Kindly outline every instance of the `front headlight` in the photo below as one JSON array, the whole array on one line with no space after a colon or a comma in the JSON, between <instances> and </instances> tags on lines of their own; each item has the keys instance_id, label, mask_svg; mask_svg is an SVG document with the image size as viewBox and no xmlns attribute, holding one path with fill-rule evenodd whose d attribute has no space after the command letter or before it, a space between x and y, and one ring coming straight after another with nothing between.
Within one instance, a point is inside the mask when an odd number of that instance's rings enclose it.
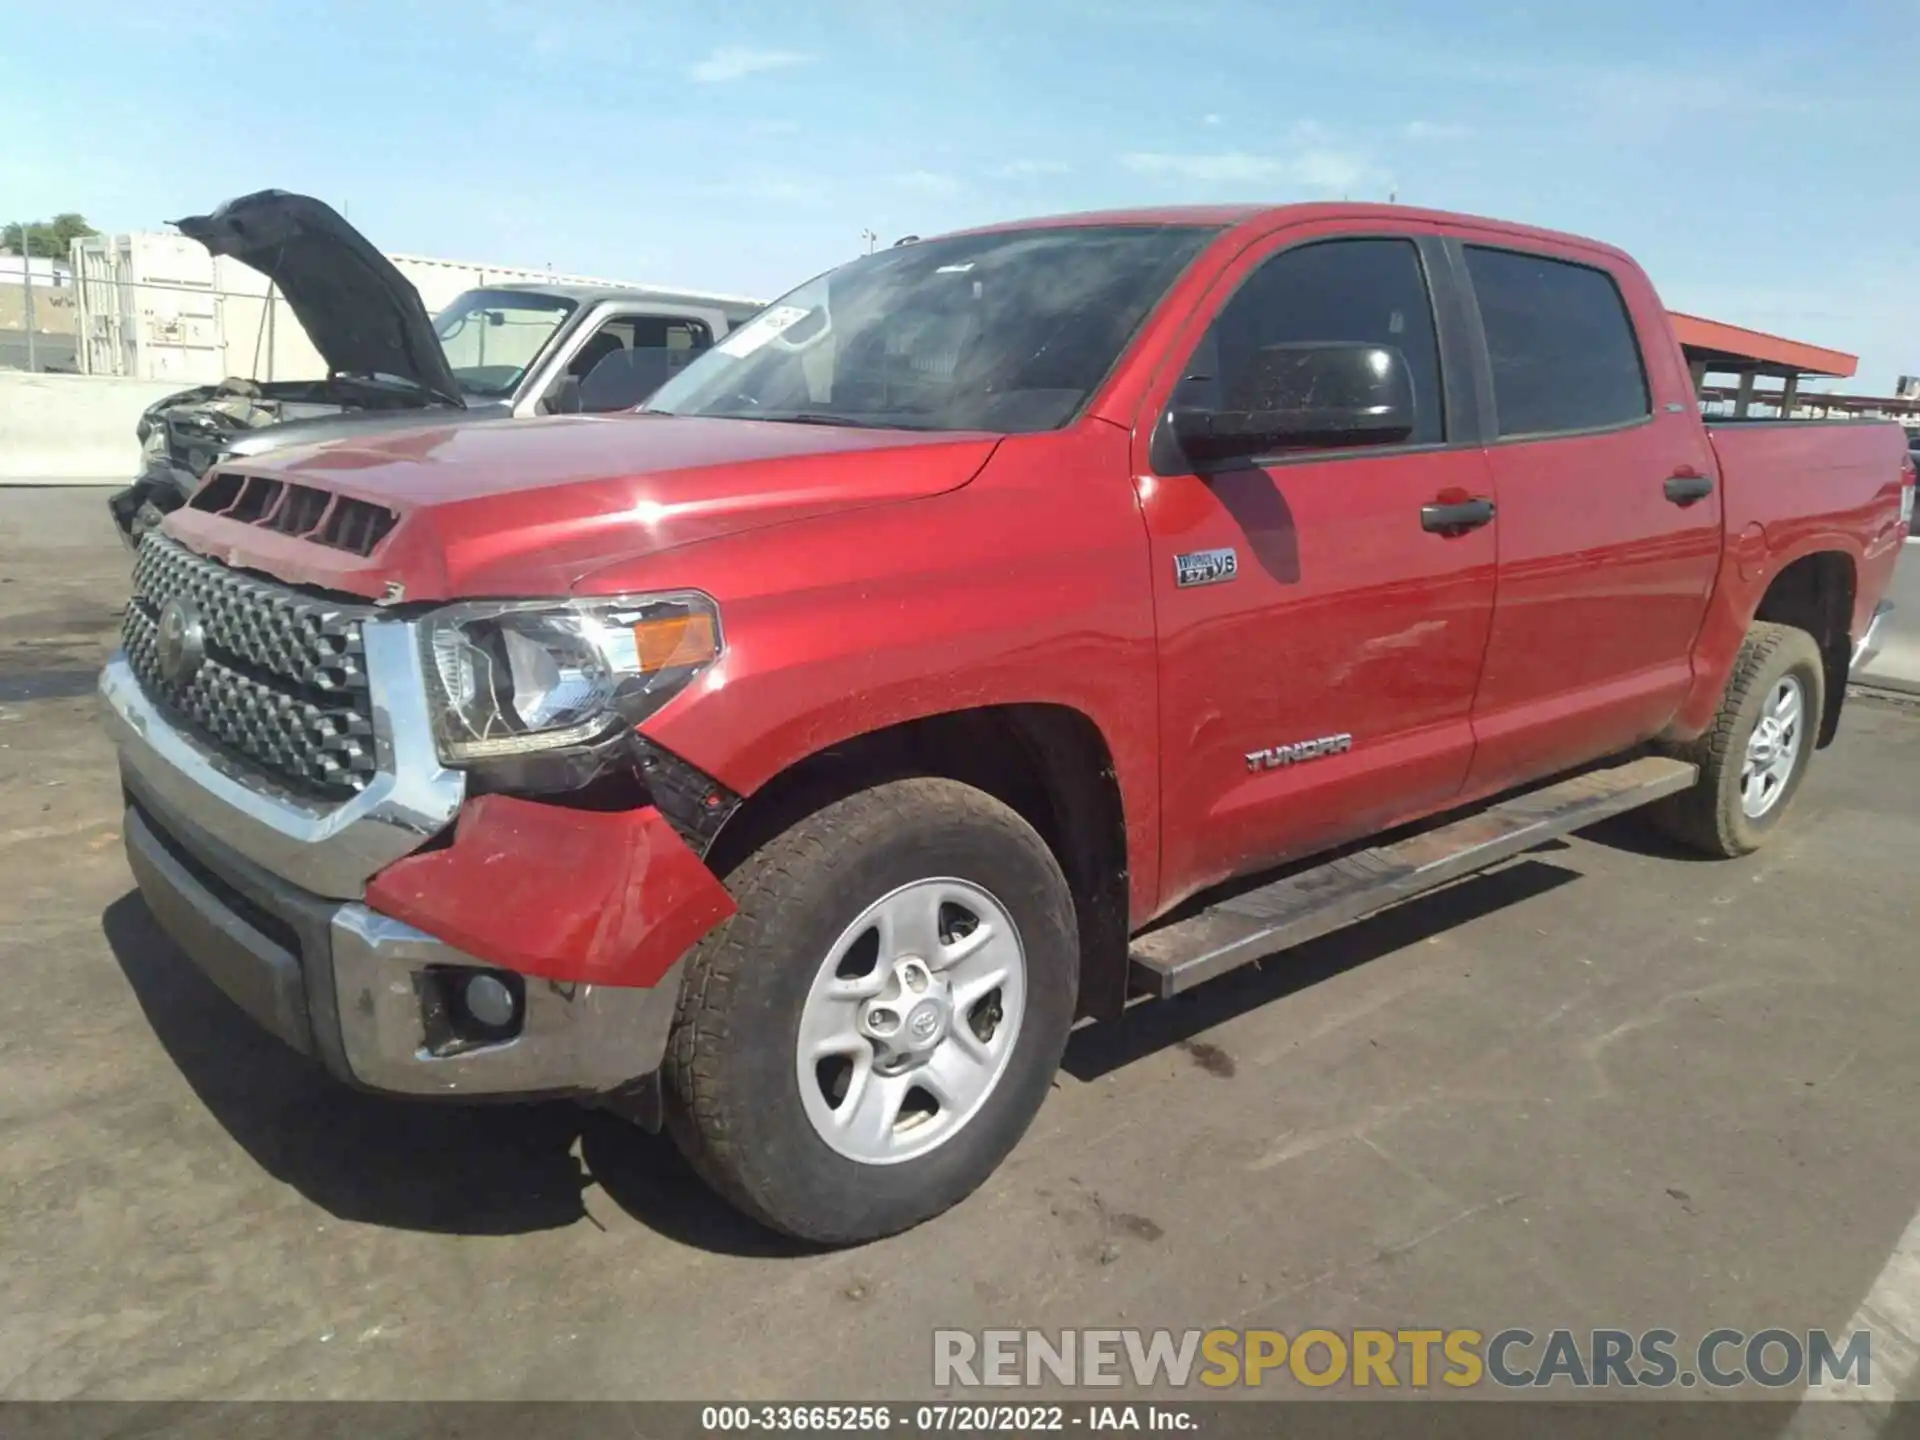
<instances>
[{"instance_id":1,"label":"front headlight","mask_svg":"<svg viewBox=\"0 0 1920 1440\"><path fill-rule=\"evenodd\" d=\"M435 735L442 760L450 765L595 741L639 722L678 692L722 653L719 617L711 598L685 592L605 600L484 602L456 605L428 616L420 626Z\"/></svg>"}]
</instances>

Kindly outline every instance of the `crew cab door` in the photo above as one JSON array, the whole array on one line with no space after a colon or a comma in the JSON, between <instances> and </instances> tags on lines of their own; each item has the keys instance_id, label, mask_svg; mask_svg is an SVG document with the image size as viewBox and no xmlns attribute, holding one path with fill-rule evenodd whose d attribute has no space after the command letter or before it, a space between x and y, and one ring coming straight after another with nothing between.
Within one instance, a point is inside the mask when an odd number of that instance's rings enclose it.
<instances>
[{"instance_id":1,"label":"crew cab door","mask_svg":"<svg viewBox=\"0 0 1920 1440\"><path fill-rule=\"evenodd\" d=\"M1478 749L1468 789L1486 794L1612 753L1656 734L1672 717L1693 678L1690 656L1721 557L1721 506L1717 470L1676 346L1649 339L1671 333L1652 288L1636 268L1609 253L1547 242L1515 249L1506 238L1462 233L1457 251L1485 340L1492 440L1488 453L1500 535L1498 596L1474 720Z\"/></svg>"},{"instance_id":2,"label":"crew cab door","mask_svg":"<svg viewBox=\"0 0 1920 1440\"><path fill-rule=\"evenodd\" d=\"M1155 380L1135 431L1135 477L1149 538L1159 644L1163 908L1206 886L1441 807L1461 789L1472 754L1470 712L1494 602L1494 529L1471 522L1427 529L1428 506L1482 502L1490 494L1471 397L1454 383L1469 354L1442 243L1417 232L1355 235L1324 225L1284 229L1234 260L1169 352L1174 364ZM1230 406L1244 370L1274 348L1345 342L1394 348L1404 356L1415 402L1412 433L1353 447L1310 446L1198 463L1171 438L1170 410Z\"/></svg>"}]
</instances>

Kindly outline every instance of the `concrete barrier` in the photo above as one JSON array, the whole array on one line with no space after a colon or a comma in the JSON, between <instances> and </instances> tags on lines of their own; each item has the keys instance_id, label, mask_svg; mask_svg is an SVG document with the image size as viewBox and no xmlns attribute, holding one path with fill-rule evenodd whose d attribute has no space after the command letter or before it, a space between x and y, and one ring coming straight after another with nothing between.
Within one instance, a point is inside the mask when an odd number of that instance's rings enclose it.
<instances>
[{"instance_id":1,"label":"concrete barrier","mask_svg":"<svg viewBox=\"0 0 1920 1440\"><path fill-rule=\"evenodd\" d=\"M0 370L0 485L45 484L126 484L140 471L140 451L133 429L142 412L155 401L184 388L176 381L140 381L109 377L36 374Z\"/></svg>"}]
</instances>

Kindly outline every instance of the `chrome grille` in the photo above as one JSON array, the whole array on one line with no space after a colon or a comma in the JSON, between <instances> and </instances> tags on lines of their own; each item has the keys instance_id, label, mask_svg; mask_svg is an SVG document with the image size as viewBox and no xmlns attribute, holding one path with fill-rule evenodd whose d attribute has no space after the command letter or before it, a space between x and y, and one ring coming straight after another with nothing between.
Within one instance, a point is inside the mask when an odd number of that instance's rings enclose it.
<instances>
[{"instance_id":1,"label":"chrome grille","mask_svg":"<svg viewBox=\"0 0 1920 1440\"><path fill-rule=\"evenodd\" d=\"M364 788L377 772L372 709L362 650L362 625L376 613L368 606L337 602L234 570L198 555L155 531L144 538L135 568L133 597L123 623L123 647L144 692L200 737L297 791L343 798ZM174 600L201 622L205 656L198 665L169 679L161 659L161 614Z\"/></svg>"}]
</instances>

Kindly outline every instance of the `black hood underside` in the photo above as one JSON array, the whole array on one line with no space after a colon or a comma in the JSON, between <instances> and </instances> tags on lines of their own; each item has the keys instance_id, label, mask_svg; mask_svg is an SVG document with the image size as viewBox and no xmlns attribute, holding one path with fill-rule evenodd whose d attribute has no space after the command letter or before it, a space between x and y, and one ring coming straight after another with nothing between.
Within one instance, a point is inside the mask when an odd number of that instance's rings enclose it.
<instances>
[{"instance_id":1,"label":"black hood underside","mask_svg":"<svg viewBox=\"0 0 1920 1440\"><path fill-rule=\"evenodd\" d=\"M266 276L289 304L332 373L347 375L388 375L409 381L449 405L464 406L464 399L415 287L367 240L324 201L283 191L267 190L231 200L208 215L173 221L182 233L202 243L215 256L230 256Z\"/></svg>"}]
</instances>

